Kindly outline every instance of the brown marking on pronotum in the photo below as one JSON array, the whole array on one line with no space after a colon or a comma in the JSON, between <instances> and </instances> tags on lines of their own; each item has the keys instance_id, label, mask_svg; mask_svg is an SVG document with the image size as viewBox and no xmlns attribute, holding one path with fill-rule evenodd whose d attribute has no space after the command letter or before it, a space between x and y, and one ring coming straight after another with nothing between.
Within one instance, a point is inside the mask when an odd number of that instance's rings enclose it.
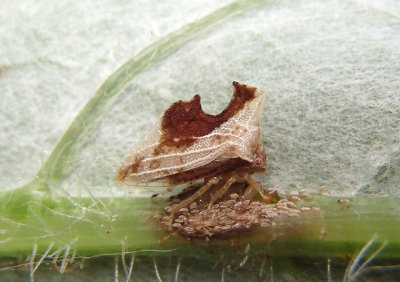
<instances>
[{"instance_id":1,"label":"brown marking on pronotum","mask_svg":"<svg viewBox=\"0 0 400 282\"><path fill-rule=\"evenodd\" d=\"M160 163L160 162L156 160L152 160L149 164L149 166L151 169L155 169L159 168L161 164Z\"/></svg>"},{"instance_id":2,"label":"brown marking on pronotum","mask_svg":"<svg viewBox=\"0 0 400 282\"><path fill-rule=\"evenodd\" d=\"M135 156L133 162L129 163L124 170L120 169L118 169L115 176L115 180L118 181L122 182L128 175L129 173L133 173L137 172L138 169L142 160L144 159L144 156L143 156L137 155L139 156Z\"/></svg>"},{"instance_id":3,"label":"brown marking on pronotum","mask_svg":"<svg viewBox=\"0 0 400 282\"><path fill-rule=\"evenodd\" d=\"M207 165L194 169L188 171L184 171L177 174L172 175L166 179L173 185L177 184L189 182L195 179L204 178L209 178L220 175L227 172L232 171L236 169L241 167L250 166L248 162L239 158L236 158L225 161L223 164L215 163L211 163Z\"/></svg>"},{"instance_id":4,"label":"brown marking on pronotum","mask_svg":"<svg viewBox=\"0 0 400 282\"><path fill-rule=\"evenodd\" d=\"M162 133L160 146L169 146L173 147L182 146L188 146L194 142L194 137L200 137L208 134L235 115L240 110L244 107L245 103L252 100L255 96L256 88L244 85L237 82L232 82L235 89L233 96L228 106L218 115L211 115L203 112L200 102L200 96L196 95L189 101L178 101L172 104L164 113L161 125Z\"/></svg>"}]
</instances>

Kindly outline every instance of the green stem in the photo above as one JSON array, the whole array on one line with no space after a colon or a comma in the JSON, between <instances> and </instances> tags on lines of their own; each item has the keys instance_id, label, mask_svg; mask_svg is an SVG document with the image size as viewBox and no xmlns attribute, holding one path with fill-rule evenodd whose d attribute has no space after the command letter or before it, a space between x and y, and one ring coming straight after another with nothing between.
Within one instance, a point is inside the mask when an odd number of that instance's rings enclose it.
<instances>
[{"instance_id":1,"label":"green stem","mask_svg":"<svg viewBox=\"0 0 400 282\"><path fill-rule=\"evenodd\" d=\"M59 197L46 198L39 194L21 193L7 192L1 196L0 238L1 246L1 257L28 257L32 251L32 246L36 245L38 254L44 253L51 244L53 250L69 248L80 256L104 255L114 253L120 253L123 247L127 251L155 250L147 254L163 254L166 250L185 257L209 255L215 248L229 252L233 243L239 245L250 243L261 253L276 256L302 256L334 258L347 254L352 255L376 235L376 243L388 242L382 252L379 257L397 258L400 251L400 232L399 199L381 198L354 198L350 205L340 205L337 198L320 196L303 204L309 206L319 206L322 212L306 213L294 220L284 219L273 229L263 229L226 239L212 239L208 243L203 239L188 241L179 236L163 239L168 233L161 229L153 217L164 204L163 200L151 200L147 198L139 198L91 199Z\"/></svg>"}]
</instances>

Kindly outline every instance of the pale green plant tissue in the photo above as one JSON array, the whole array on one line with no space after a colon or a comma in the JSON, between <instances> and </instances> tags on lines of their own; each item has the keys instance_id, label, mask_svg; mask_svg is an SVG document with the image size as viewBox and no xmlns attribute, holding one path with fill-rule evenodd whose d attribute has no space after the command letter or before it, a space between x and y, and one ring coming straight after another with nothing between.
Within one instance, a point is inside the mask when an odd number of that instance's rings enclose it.
<instances>
[{"instance_id":1,"label":"pale green plant tissue","mask_svg":"<svg viewBox=\"0 0 400 282\"><path fill-rule=\"evenodd\" d=\"M322 189L332 194L351 195L362 193L398 195L400 179L400 44L399 5L394 1L311 1L273 1L218 26L212 31L191 42L177 52L140 74L127 85L111 110L103 115L99 126L88 134L84 148L74 161L68 164L70 175L61 185L72 194L85 195L86 188L96 195L112 196L126 193L113 182L113 173L120 160L143 135L147 133L167 106L177 99L189 99L196 94L201 94L204 111L218 114L227 104L232 94L231 82L235 80L260 88L267 93L262 122L269 171L261 177L264 185L281 191L305 189L316 192ZM14 2L0 4L1 36L0 58L1 126L0 153L3 164L0 168L1 189L15 188L27 182L34 176L70 123L104 80L125 61L162 36L229 3L198 1L176 5L175 1L130 3L121 2L93 5L88 2L76 3L65 1L50 5L34 1L24 1L22 6Z\"/></svg>"}]
</instances>

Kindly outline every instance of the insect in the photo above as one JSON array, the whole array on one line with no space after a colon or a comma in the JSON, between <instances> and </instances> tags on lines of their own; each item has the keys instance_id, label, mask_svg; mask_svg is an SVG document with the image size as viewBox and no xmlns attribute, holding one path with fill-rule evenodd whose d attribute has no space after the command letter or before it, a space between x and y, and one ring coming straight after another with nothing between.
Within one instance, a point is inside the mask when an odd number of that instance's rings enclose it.
<instances>
[{"instance_id":1,"label":"insect","mask_svg":"<svg viewBox=\"0 0 400 282\"><path fill-rule=\"evenodd\" d=\"M171 207L170 212L173 213L186 206L202 195L213 187L218 186L217 190L209 201L209 206L224 194L234 182L242 181L260 191L261 184L253 180L250 175L256 172L262 172L266 170L266 154L262 142L260 123L264 98L264 93L258 89L237 82L233 82L234 91L232 99L228 105L220 114L212 115L204 113L201 107L200 96L196 95L189 101L180 100L174 103L165 110L156 126L128 153L116 171L115 180L120 183L167 182L168 188L164 193L170 192L177 185L191 182L200 179L204 179L204 183L190 197Z\"/></svg>"}]
</instances>

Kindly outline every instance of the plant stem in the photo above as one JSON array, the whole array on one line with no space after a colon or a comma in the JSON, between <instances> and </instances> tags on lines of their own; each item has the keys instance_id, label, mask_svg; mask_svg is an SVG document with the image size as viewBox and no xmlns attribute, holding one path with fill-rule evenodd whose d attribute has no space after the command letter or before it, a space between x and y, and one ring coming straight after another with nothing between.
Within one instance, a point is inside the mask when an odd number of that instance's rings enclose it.
<instances>
[{"instance_id":1,"label":"plant stem","mask_svg":"<svg viewBox=\"0 0 400 282\"><path fill-rule=\"evenodd\" d=\"M153 216L161 210L164 200L151 200L147 198L127 198L103 199L71 198L55 196L44 196L40 194L15 192L4 193L1 197L0 237L2 257L26 258L31 254L33 245L37 244L37 253L42 255L51 244L53 249L76 251L78 256L95 256L119 253L123 250L145 252L142 254L162 254L167 251L187 257L207 255L217 249L230 252L232 244L243 245L249 243L262 253L279 256L339 257L345 254L353 254L375 235L377 236L375 243L388 242L379 257L396 258L400 252L400 234L399 199L389 198L354 198L350 206L338 204L338 198L322 196L315 197L311 202L303 202L307 206L320 206L321 212L307 212L295 220L281 219L274 229L266 228L222 239L211 239L209 243L202 239L188 240L176 235L168 239L164 239L168 233L160 228Z\"/></svg>"}]
</instances>

